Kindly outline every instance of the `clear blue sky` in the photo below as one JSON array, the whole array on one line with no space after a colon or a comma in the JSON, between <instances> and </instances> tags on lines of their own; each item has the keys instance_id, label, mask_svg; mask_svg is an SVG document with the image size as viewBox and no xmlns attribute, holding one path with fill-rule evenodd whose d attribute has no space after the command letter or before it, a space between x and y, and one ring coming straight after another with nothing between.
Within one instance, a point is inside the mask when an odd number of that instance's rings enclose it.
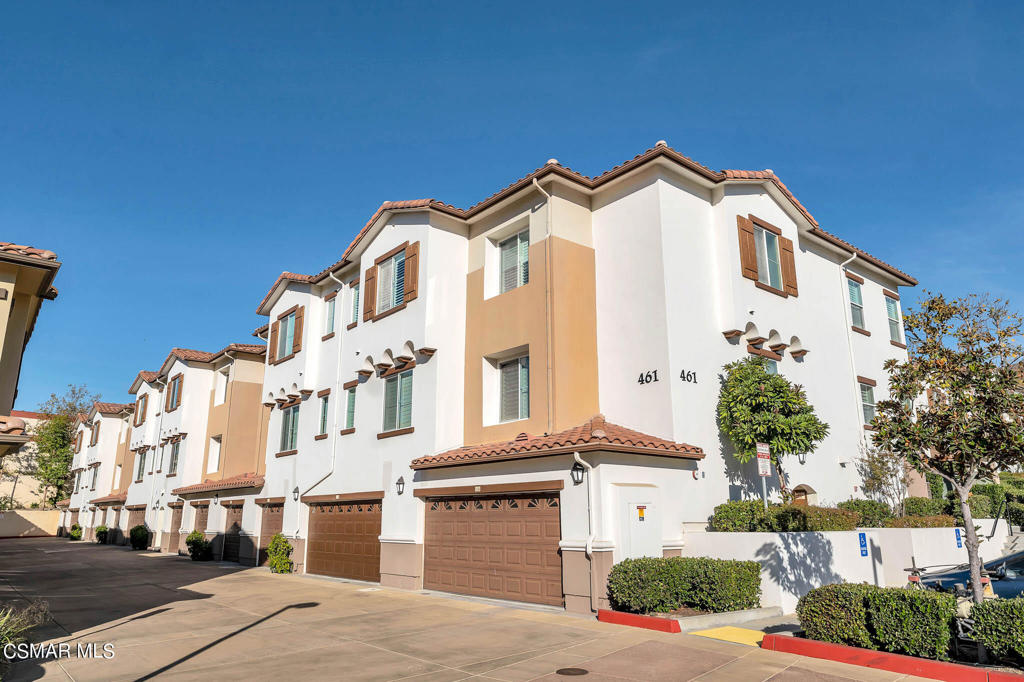
<instances>
[{"instance_id":1,"label":"clear blue sky","mask_svg":"<svg viewBox=\"0 0 1024 682\"><path fill-rule=\"evenodd\" d=\"M830 3L579 3L265 3L7 3L0 13L0 239L56 250L64 264L56 281L61 297L45 306L25 355L17 408L29 409L70 382L84 384L110 401L126 400L129 383L139 369L156 369L173 345L216 351L229 342L250 342L250 331L264 322L254 310L279 271L316 272L336 258L382 200L431 197L466 207L554 157L587 175L597 174L662 140L711 168L773 168L826 228L918 277L923 287L954 294L983 290L1024 302L1022 219L1024 212L1024 62L1020 48L1024 3L966 1L837 6Z\"/></svg>"}]
</instances>

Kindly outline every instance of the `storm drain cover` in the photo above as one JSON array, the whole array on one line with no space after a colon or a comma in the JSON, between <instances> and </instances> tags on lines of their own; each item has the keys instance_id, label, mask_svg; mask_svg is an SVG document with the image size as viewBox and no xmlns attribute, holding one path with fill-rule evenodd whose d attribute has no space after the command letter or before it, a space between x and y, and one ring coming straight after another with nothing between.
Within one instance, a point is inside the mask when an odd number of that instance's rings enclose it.
<instances>
[{"instance_id":1,"label":"storm drain cover","mask_svg":"<svg viewBox=\"0 0 1024 682\"><path fill-rule=\"evenodd\" d=\"M571 667L566 668L562 668L555 671L557 675L570 676L580 676L588 674L589 671L581 668Z\"/></svg>"}]
</instances>

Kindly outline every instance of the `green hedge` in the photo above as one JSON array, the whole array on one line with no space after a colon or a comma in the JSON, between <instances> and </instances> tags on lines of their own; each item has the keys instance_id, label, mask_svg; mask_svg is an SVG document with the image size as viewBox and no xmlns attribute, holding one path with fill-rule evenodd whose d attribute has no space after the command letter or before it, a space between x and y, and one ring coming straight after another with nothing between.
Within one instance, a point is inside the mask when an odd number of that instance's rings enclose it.
<instances>
[{"instance_id":1,"label":"green hedge","mask_svg":"<svg viewBox=\"0 0 1024 682\"><path fill-rule=\"evenodd\" d=\"M886 522L886 528L951 528L958 525L956 520L953 516L945 514L928 516L909 516L893 518Z\"/></svg>"},{"instance_id":2,"label":"green hedge","mask_svg":"<svg viewBox=\"0 0 1024 682\"><path fill-rule=\"evenodd\" d=\"M148 547L149 539L149 531L145 525L140 524L130 529L129 536L130 543L133 550L144 550Z\"/></svg>"},{"instance_id":3,"label":"green hedge","mask_svg":"<svg viewBox=\"0 0 1024 682\"><path fill-rule=\"evenodd\" d=\"M947 500L943 497L935 498L913 497L907 497L904 503L904 513L908 516L933 516L945 514L947 510Z\"/></svg>"},{"instance_id":4,"label":"green hedge","mask_svg":"<svg viewBox=\"0 0 1024 682\"><path fill-rule=\"evenodd\" d=\"M740 501L732 501L716 506L714 509L710 524L710 530L720 532L762 532L771 530L771 523L763 502L759 500L744 500Z\"/></svg>"},{"instance_id":5,"label":"green hedge","mask_svg":"<svg viewBox=\"0 0 1024 682\"><path fill-rule=\"evenodd\" d=\"M887 588L867 593L866 598L870 625L879 648L887 651L932 659L947 660L949 656L956 602L954 595L928 590L898 588Z\"/></svg>"},{"instance_id":6,"label":"green hedge","mask_svg":"<svg viewBox=\"0 0 1024 682\"><path fill-rule=\"evenodd\" d=\"M186 536L186 546L190 556L193 561L208 561L213 559L212 543L205 538L205 534L198 530L194 530Z\"/></svg>"},{"instance_id":7,"label":"green hedge","mask_svg":"<svg viewBox=\"0 0 1024 682\"><path fill-rule=\"evenodd\" d=\"M76 541L81 540L83 534L81 526L76 523L71 526L69 533L69 537L72 541Z\"/></svg>"},{"instance_id":8,"label":"green hedge","mask_svg":"<svg viewBox=\"0 0 1024 682\"><path fill-rule=\"evenodd\" d=\"M817 640L941 660L949 658L956 598L949 594L926 590L898 588L881 588L868 585L836 584L816 588L800 599L797 610L801 625L808 637Z\"/></svg>"},{"instance_id":9,"label":"green hedge","mask_svg":"<svg viewBox=\"0 0 1024 682\"><path fill-rule=\"evenodd\" d=\"M100 544L104 544L107 542L109 531L108 527L104 525L100 525L95 528L94 533L95 537L95 541Z\"/></svg>"},{"instance_id":10,"label":"green hedge","mask_svg":"<svg viewBox=\"0 0 1024 682\"><path fill-rule=\"evenodd\" d=\"M978 641L1000 658L1015 657L1019 660L1024 658L1024 598L1015 598L1011 599L992 599L973 606L971 614L974 621L974 632Z\"/></svg>"},{"instance_id":11,"label":"green hedge","mask_svg":"<svg viewBox=\"0 0 1024 682\"><path fill-rule=\"evenodd\" d=\"M267 563L272 573L291 573L294 564L290 558L293 548L283 534L277 533L272 538L268 546L267 552L268 556Z\"/></svg>"},{"instance_id":12,"label":"green hedge","mask_svg":"<svg viewBox=\"0 0 1024 682\"><path fill-rule=\"evenodd\" d=\"M987 498L990 502L990 513L995 514L1007 500L1008 487L1002 484L988 483L979 483L972 487L972 499L976 497L982 497ZM981 518L992 518L990 517L978 517ZM972 506L972 515L974 510Z\"/></svg>"},{"instance_id":13,"label":"green hedge","mask_svg":"<svg viewBox=\"0 0 1024 682\"><path fill-rule=\"evenodd\" d=\"M626 559L612 567L608 580L608 594L614 609L638 613L666 612L685 606L705 611L722 612L760 607L760 567L757 562L684 557Z\"/></svg>"},{"instance_id":14,"label":"green hedge","mask_svg":"<svg viewBox=\"0 0 1024 682\"><path fill-rule=\"evenodd\" d=\"M893 516L893 512L889 505L883 502L873 500L861 499L855 499L841 502L837 505L838 509L859 513L861 517L860 523L861 527L865 527L876 528L885 527L885 523Z\"/></svg>"},{"instance_id":15,"label":"green hedge","mask_svg":"<svg viewBox=\"0 0 1024 682\"><path fill-rule=\"evenodd\" d=\"M1018 526L1024 526L1024 503L1020 502L1009 502L1007 506L1006 515L1007 520L1012 524Z\"/></svg>"},{"instance_id":16,"label":"green hedge","mask_svg":"<svg viewBox=\"0 0 1024 682\"><path fill-rule=\"evenodd\" d=\"M934 499L941 500L945 498L945 480L938 474L929 472L925 474L925 476L929 491L929 496Z\"/></svg>"},{"instance_id":17,"label":"green hedge","mask_svg":"<svg viewBox=\"0 0 1024 682\"><path fill-rule=\"evenodd\" d=\"M766 510L762 502L757 500L746 500L742 501L732 501L715 507L709 526L712 531L723 532L788 532L811 531L854 530L858 525L861 516L855 511L825 507L794 505L771 506Z\"/></svg>"},{"instance_id":18,"label":"green hedge","mask_svg":"<svg viewBox=\"0 0 1024 682\"><path fill-rule=\"evenodd\" d=\"M876 648L868 624L866 596L869 591L879 590L875 586L864 584L844 584L827 585L817 588L800 598L796 610L800 623L808 638L821 641L872 649Z\"/></svg>"}]
</instances>

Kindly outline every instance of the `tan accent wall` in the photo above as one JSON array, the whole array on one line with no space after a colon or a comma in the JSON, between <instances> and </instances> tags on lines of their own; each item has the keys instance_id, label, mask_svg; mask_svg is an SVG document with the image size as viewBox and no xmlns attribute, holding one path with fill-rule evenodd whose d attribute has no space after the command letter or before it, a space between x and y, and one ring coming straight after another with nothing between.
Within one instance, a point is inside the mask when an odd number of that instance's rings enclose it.
<instances>
[{"instance_id":1,"label":"tan accent wall","mask_svg":"<svg viewBox=\"0 0 1024 682\"><path fill-rule=\"evenodd\" d=\"M112 479L111 493L117 493L126 492L133 481L133 477L134 453L130 452L130 446L132 430L132 422L130 416L128 426L123 441L118 443L115 458L113 470L111 473ZM121 468L120 478L117 477L117 468L119 464Z\"/></svg>"},{"instance_id":2,"label":"tan accent wall","mask_svg":"<svg viewBox=\"0 0 1024 682\"><path fill-rule=\"evenodd\" d=\"M216 380L210 393L208 424L205 436L201 480L217 480L252 472L263 474L265 467L265 450L270 411L269 407L262 405L262 384L263 362L239 357L232 361L231 378L228 384L226 399L222 404L216 405ZM210 439L215 436L222 436L219 467L216 471L208 472L208 464Z\"/></svg>"},{"instance_id":3,"label":"tan accent wall","mask_svg":"<svg viewBox=\"0 0 1024 682\"><path fill-rule=\"evenodd\" d=\"M381 542L380 565L381 585L403 589L418 590L423 588L423 574L424 548L422 544Z\"/></svg>"},{"instance_id":4,"label":"tan accent wall","mask_svg":"<svg viewBox=\"0 0 1024 682\"><path fill-rule=\"evenodd\" d=\"M485 277L497 277L498 273L486 271L486 267L479 267L467 275L465 396L465 445L512 439L520 433L542 434L548 431L548 401L552 399L554 432L580 424L598 412L595 271L594 250L589 246L555 236L549 238L552 258L552 396L547 395L547 342L545 295L545 239L533 243L534 231L545 229L531 219L530 278L529 284L484 300ZM530 415L529 419L484 426L483 404L485 358L525 345L530 351ZM482 234L474 239L487 239Z\"/></svg>"},{"instance_id":5,"label":"tan accent wall","mask_svg":"<svg viewBox=\"0 0 1024 682\"><path fill-rule=\"evenodd\" d=\"M39 311L41 300L35 291L41 281L39 271L26 267L21 267L11 264L0 263L0 288L7 292L6 299L0 299L0 415L9 415L14 405L24 349L27 335Z\"/></svg>"}]
</instances>

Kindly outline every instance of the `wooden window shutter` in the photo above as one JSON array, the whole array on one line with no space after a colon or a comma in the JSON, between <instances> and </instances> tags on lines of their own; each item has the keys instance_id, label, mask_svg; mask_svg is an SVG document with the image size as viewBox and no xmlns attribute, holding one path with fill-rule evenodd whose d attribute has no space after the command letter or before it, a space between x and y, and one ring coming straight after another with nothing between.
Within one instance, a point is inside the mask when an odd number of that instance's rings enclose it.
<instances>
[{"instance_id":1,"label":"wooden window shutter","mask_svg":"<svg viewBox=\"0 0 1024 682\"><path fill-rule=\"evenodd\" d=\"M409 301L418 297L418 266L420 243L415 241L407 246L405 252L405 270L404 293L404 301Z\"/></svg>"},{"instance_id":2,"label":"wooden window shutter","mask_svg":"<svg viewBox=\"0 0 1024 682\"><path fill-rule=\"evenodd\" d=\"M93 444L97 443L100 430L101 422L97 421L94 429L93 436Z\"/></svg>"},{"instance_id":3,"label":"wooden window shutter","mask_svg":"<svg viewBox=\"0 0 1024 682\"><path fill-rule=\"evenodd\" d=\"M176 408L181 405L183 393L183 381L184 375L180 374L178 378L178 386L175 407Z\"/></svg>"},{"instance_id":4,"label":"wooden window shutter","mask_svg":"<svg viewBox=\"0 0 1024 682\"><path fill-rule=\"evenodd\" d=\"M376 291L376 281L377 267L373 266L368 268L364 276L364 289L363 294L364 298L363 313L363 320L366 321L372 319L375 313Z\"/></svg>"},{"instance_id":5,"label":"wooden window shutter","mask_svg":"<svg viewBox=\"0 0 1024 682\"><path fill-rule=\"evenodd\" d=\"M292 348L292 354L301 351L304 313L304 306L299 306L295 312L294 334Z\"/></svg>"},{"instance_id":6,"label":"wooden window shutter","mask_svg":"<svg viewBox=\"0 0 1024 682\"><path fill-rule=\"evenodd\" d=\"M271 326L268 345L268 358L270 364L275 364L278 344L279 325L279 321L274 321Z\"/></svg>"},{"instance_id":7,"label":"wooden window shutter","mask_svg":"<svg viewBox=\"0 0 1024 682\"><path fill-rule=\"evenodd\" d=\"M172 395L171 386L170 382L164 387L165 397L164 411L167 411L171 409L171 393Z\"/></svg>"},{"instance_id":8,"label":"wooden window shutter","mask_svg":"<svg viewBox=\"0 0 1024 682\"><path fill-rule=\"evenodd\" d=\"M757 281L758 279L758 270L754 234L754 227L752 221L741 216L737 216L741 269L743 277Z\"/></svg>"},{"instance_id":9,"label":"wooden window shutter","mask_svg":"<svg viewBox=\"0 0 1024 682\"><path fill-rule=\"evenodd\" d=\"M795 264L794 249L792 240L780 236L780 253L783 284L783 288L786 293L794 297L798 296L797 278Z\"/></svg>"}]
</instances>

